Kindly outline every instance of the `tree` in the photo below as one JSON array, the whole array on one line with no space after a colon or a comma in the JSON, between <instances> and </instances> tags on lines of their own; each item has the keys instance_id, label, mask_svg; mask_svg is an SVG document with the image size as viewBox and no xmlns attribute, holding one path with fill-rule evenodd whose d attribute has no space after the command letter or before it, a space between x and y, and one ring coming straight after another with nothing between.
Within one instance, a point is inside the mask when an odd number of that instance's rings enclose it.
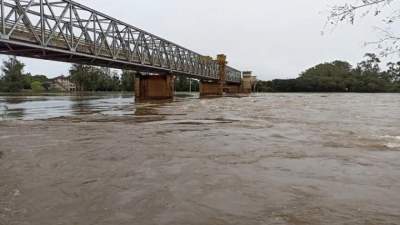
<instances>
[{"instance_id":1,"label":"tree","mask_svg":"<svg viewBox=\"0 0 400 225\"><path fill-rule=\"evenodd\" d=\"M354 24L357 15L360 11L365 10L364 13L372 13L376 16L380 15L385 7L387 7L396 0L358 0L355 4L350 3L346 3L339 5L332 6L328 20L332 24L337 24L344 21L351 22L349 23ZM389 23L394 21L386 21ZM375 10L371 10L372 7Z\"/></svg>"},{"instance_id":2,"label":"tree","mask_svg":"<svg viewBox=\"0 0 400 225\"><path fill-rule=\"evenodd\" d=\"M341 23L346 22L354 24L358 17L364 17L367 15L371 14L376 17L380 17L381 21L386 25L376 27L381 34L381 38L379 40L368 42L372 44L376 44L381 54L385 56L389 54L396 53L400 53L400 34L394 33L392 27L393 26L397 26L396 24L400 18L400 12L399 5L395 4L400 2L396 0L357 0L355 4L350 3L346 3L341 5L335 5L330 9L330 13L328 17L328 23L335 26Z\"/></svg>"},{"instance_id":3,"label":"tree","mask_svg":"<svg viewBox=\"0 0 400 225\"><path fill-rule=\"evenodd\" d=\"M77 90L80 91L121 91L121 84L120 79L118 73L107 68L104 68L86 65L73 64L70 70L70 77L73 82L77 85Z\"/></svg>"},{"instance_id":4,"label":"tree","mask_svg":"<svg viewBox=\"0 0 400 225\"><path fill-rule=\"evenodd\" d=\"M50 91L52 85L50 81L45 81L47 82L42 83L43 88L47 91Z\"/></svg>"},{"instance_id":5,"label":"tree","mask_svg":"<svg viewBox=\"0 0 400 225\"><path fill-rule=\"evenodd\" d=\"M195 92L198 91L199 91L199 85L200 85L198 80L196 80L189 78L181 76L178 76L175 81L175 90L178 92L189 92L190 90Z\"/></svg>"},{"instance_id":6,"label":"tree","mask_svg":"<svg viewBox=\"0 0 400 225\"><path fill-rule=\"evenodd\" d=\"M258 82L256 89L259 91L278 92L400 92L400 63L388 63L388 70L382 71L380 65L381 61L375 54L369 53L365 55L365 60L359 63L354 70L350 63L343 61L335 61L327 63L322 63L308 69L300 74L300 76L296 79L285 79L287 80L278 79L271 81Z\"/></svg>"},{"instance_id":7,"label":"tree","mask_svg":"<svg viewBox=\"0 0 400 225\"><path fill-rule=\"evenodd\" d=\"M111 80L110 91L121 91L121 80L119 74L118 75L117 71L113 71L111 74Z\"/></svg>"},{"instance_id":8,"label":"tree","mask_svg":"<svg viewBox=\"0 0 400 225\"><path fill-rule=\"evenodd\" d=\"M175 90L178 92L189 92L190 89L189 84L190 83L188 78L182 76L178 76L175 81Z\"/></svg>"},{"instance_id":9,"label":"tree","mask_svg":"<svg viewBox=\"0 0 400 225\"><path fill-rule=\"evenodd\" d=\"M15 57L9 57L7 61L3 61L3 65L2 69L3 75L2 79L3 81L3 91L10 92L16 92L20 91L25 88L24 87L26 82L26 78L23 72L25 65L21 62Z\"/></svg>"},{"instance_id":10,"label":"tree","mask_svg":"<svg viewBox=\"0 0 400 225\"><path fill-rule=\"evenodd\" d=\"M48 81L48 80L47 76L43 75L37 75L33 76L30 76L30 79L31 83L35 81L40 81L38 82L44 83Z\"/></svg>"},{"instance_id":11,"label":"tree","mask_svg":"<svg viewBox=\"0 0 400 225\"><path fill-rule=\"evenodd\" d=\"M368 53L364 55L366 56L364 57L367 59L359 63L358 64L357 68L361 71L362 74L372 74L376 75L379 74L380 70L381 70L379 64L381 63L380 59L374 54L372 53Z\"/></svg>"},{"instance_id":12,"label":"tree","mask_svg":"<svg viewBox=\"0 0 400 225\"><path fill-rule=\"evenodd\" d=\"M0 77L0 92L5 92L5 85L3 80L3 76L1 74Z\"/></svg>"},{"instance_id":13,"label":"tree","mask_svg":"<svg viewBox=\"0 0 400 225\"><path fill-rule=\"evenodd\" d=\"M33 83L32 81L31 88L33 92L41 92L45 90L45 89L40 81L34 81Z\"/></svg>"},{"instance_id":14,"label":"tree","mask_svg":"<svg viewBox=\"0 0 400 225\"><path fill-rule=\"evenodd\" d=\"M191 82L191 91L195 92L199 92L200 88L200 84L199 80L192 79Z\"/></svg>"},{"instance_id":15,"label":"tree","mask_svg":"<svg viewBox=\"0 0 400 225\"><path fill-rule=\"evenodd\" d=\"M256 83L256 87L255 88L256 92L271 92L273 91L272 82L273 81L260 81Z\"/></svg>"},{"instance_id":16,"label":"tree","mask_svg":"<svg viewBox=\"0 0 400 225\"><path fill-rule=\"evenodd\" d=\"M352 71L352 67L350 63L342 61L336 61L329 63L323 63L309 69L302 73L296 83L295 88L297 90L299 89L305 91L313 91L322 92L326 91L335 92L342 92L347 91L351 88L351 84L350 79Z\"/></svg>"},{"instance_id":17,"label":"tree","mask_svg":"<svg viewBox=\"0 0 400 225\"><path fill-rule=\"evenodd\" d=\"M78 64L73 64L70 70L70 77L72 81L76 84L78 92L79 91L84 91L86 88L87 90L87 80L86 76L89 74L89 70L90 70L89 66Z\"/></svg>"},{"instance_id":18,"label":"tree","mask_svg":"<svg viewBox=\"0 0 400 225\"><path fill-rule=\"evenodd\" d=\"M388 69L387 72L389 79L394 82L399 83L400 83L400 62L395 63L391 62L387 64Z\"/></svg>"},{"instance_id":19,"label":"tree","mask_svg":"<svg viewBox=\"0 0 400 225\"><path fill-rule=\"evenodd\" d=\"M121 87L122 91L126 91L133 92L135 89L135 78L136 72L125 70L123 70L121 76Z\"/></svg>"}]
</instances>

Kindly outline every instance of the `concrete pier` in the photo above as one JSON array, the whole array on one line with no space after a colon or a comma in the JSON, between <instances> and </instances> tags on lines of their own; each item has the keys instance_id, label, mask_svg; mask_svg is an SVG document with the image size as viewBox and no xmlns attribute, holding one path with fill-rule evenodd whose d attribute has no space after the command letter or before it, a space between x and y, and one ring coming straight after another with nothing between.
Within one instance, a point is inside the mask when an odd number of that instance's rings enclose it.
<instances>
[{"instance_id":1,"label":"concrete pier","mask_svg":"<svg viewBox=\"0 0 400 225\"><path fill-rule=\"evenodd\" d=\"M229 94L236 94L241 93L241 84L225 84L223 88L223 92Z\"/></svg>"},{"instance_id":2,"label":"concrete pier","mask_svg":"<svg viewBox=\"0 0 400 225\"><path fill-rule=\"evenodd\" d=\"M135 78L135 97L140 100L149 100L153 99L155 100L168 99L172 99L174 96L174 85L175 77L169 73L164 75L150 75L146 76L140 75Z\"/></svg>"},{"instance_id":3,"label":"concrete pier","mask_svg":"<svg viewBox=\"0 0 400 225\"><path fill-rule=\"evenodd\" d=\"M226 77L227 75L227 59L225 55L222 54L217 56L216 62L218 63L218 75L213 79L201 79L199 89L201 97L221 97L225 94L247 94L251 93L255 85L256 77L249 71L243 73L243 77L241 83L237 82L227 81ZM175 77L172 73L165 73L167 74L151 75L138 74L135 80L135 95L137 100L152 100L173 99L174 95ZM212 58L208 56L208 60L212 60Z\"/></svg>"},{"instance_id":4,"label":"concrete pier","mask_svg":"<svg viewBox=\"0 0 400 225\"><path fill-rule=\"evenodd\" d=\"M203 97L207 97L207 96L211 97L216 96L214 97L222 96L223 94L223 84L219 81L206 81L202 80L200 83L200 96Z\"/></svg>"},{"instance_id":5,"label":"concrete pier","mask_svg":"<svg viewBox=\"0 0 400 225\"><path fill-rule=\"evenodd\" d=\"M224 92L225 78L227 61L226 59L226 55L221 54L217 56L217 62L219 65L219 70L218 72L219 80L201 80L200 83L200 95L201 97L205 97L210 96L208 97L218 96L222 96Z\"/></svg>"},{"instance_id":6,"label":"concrete pier","mask_svg":"<svg viewBox=\"0 0 400 225\"><path fill-rule=\"evenodd\" d=\"M257 79L255 75L254 77L251 71L244 71L243 74L241 85L241 92L246 94L250 94L254 89L256 84Z\"/></svg>"}]
</instances>

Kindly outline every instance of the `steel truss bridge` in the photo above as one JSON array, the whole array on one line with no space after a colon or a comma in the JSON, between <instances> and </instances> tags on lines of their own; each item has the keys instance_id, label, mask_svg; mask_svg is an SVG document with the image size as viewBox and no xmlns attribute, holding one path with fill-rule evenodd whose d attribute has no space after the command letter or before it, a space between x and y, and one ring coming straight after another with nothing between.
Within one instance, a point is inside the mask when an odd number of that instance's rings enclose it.
<instances>
[{"instance_id":1,"label":"steel truss bridge","mask_svg":"<svg viewBox=\"0 0 400 225\"><path fill-rule=\"evenodd\" d=\"M0 53L5 54L57 61L85 64L152 73L171 73L205 80L220 80L219 64L214 60L140 29L73 1L67 0L1 0L0 43ZM228 82L241 83L241 72L226 65L224 78Z\"/></svg>"}]
</instances>

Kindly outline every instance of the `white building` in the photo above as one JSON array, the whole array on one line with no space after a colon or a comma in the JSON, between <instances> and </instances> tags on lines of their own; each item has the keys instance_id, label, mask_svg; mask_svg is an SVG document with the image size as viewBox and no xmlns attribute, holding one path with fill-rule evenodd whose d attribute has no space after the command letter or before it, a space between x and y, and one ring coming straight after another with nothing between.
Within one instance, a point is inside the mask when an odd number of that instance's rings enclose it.
<instances>
[{"instance_id":1,"label":"white building","mask_svg":"<svg viewBox=\"0 0 400 225\"><path fill-rule=\"evenodd\" d=\"M69 77L66 77L62 75L51 79L51 89L56 89L65 92L75 92L77 89L76 85L71 81Z\"/></svg>"}]
</instances>

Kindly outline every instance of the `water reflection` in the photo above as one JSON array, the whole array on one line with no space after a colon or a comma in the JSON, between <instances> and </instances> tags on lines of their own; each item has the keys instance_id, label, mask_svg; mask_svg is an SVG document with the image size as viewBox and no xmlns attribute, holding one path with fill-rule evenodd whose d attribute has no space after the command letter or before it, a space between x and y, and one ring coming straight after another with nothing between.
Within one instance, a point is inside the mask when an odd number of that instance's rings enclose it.
<instances>
[{"instance_id":1,"label":"water reflection","mask_svg":"<svg viewBox=\"0 0 400 225\"><path fill-rule=\"evenodd\" d=\"M139 106L138 104L135 110L134 115L139 116L146 116L155 115L159 115L157 108L154 107L154 105L148 105L140 104Z\"/></svg>"},{"instance_id":2,"label":"water reflection","mask_svg":"<svg viewBox=\"0 0 400 225\"><path fill-rule=\"evenodd\" d=\"M85 115L99 113L108 113L112 114L113 111L123 111L131 106L134 101L131 95L114 94L112 95L96 95L58 96L0 96L0 113L2 119L20 119L25 120L46 119L79 115ZM129 112L134 112L131 108Z\"/></svg>"},{"instance_id":3,"label":"water reflection","mask_svg":"<svg viewBox=\"0 0 400 225\"><path fill-rule=\"evenodd\" d=\"M81 115L90 114L94 113L92 109L91 110L89 103L88 105L88 101L83 99L84 98L79 97L79 98L74 99L71 107L73 112L73 114L77 115Z\"/></svg>"},{"instance_id":4,"label":"water reflection","mask_svg":"<svg viewBox=\"0 0 400 225\"><path fill-rule=\"evenodd\" d=\"M165 116L160 114L158 108L163 108L175 101L182 101L182 98L194 98L196 95L186 95L177 97L174 101L170 100L142 101L135 102L134 94L126 93L98 93L94 94L84 94L67 96L63 95L51 96L0 96L0 120L29 120L46 119L63 118L73 116L107 116L115 117L130 116L131 119L142 121L162 120Z\"/></svg>"},{"instance_id":5,"label":"water reflection","mask_svg":"<svg viewBox=\"0 0 400 225\"><path fill-rule=\"evenodd\" d=\"M28 97L22 96L17 96L19 97L13 96L6 96L2 99L0 99L0 102L4 102L8 104L19 104L24 102L29 101Z\"/></svg>"},{"instance_id":6,"label":"water reflection","mask_svg":"<svg viewBox=\"0 0 400 225\"><path fill-rule=\"evenodd\" d=\"M72 102L71 109L73 115L90 115L94 114L121 115L131 114L134 100L132 95L112 94L113 95L99 95L93 96L95 95L87 96L83 95L75 96L71 97L70 101Z\"/></svg>"},{"instance_id":7,"label":"water reflection","mask_svg":"<svg viewBox=\"0 0 400 225\"><path fill-rule=\"evenodd\" d=\"M24 117L25 113L25 109L20 108L16 108L14 109L9 109L6 111L2 113L1 113L3 117L4 118L6 119L10 117L13 118L20 118Z\"/></svg>"}]
</instances>

